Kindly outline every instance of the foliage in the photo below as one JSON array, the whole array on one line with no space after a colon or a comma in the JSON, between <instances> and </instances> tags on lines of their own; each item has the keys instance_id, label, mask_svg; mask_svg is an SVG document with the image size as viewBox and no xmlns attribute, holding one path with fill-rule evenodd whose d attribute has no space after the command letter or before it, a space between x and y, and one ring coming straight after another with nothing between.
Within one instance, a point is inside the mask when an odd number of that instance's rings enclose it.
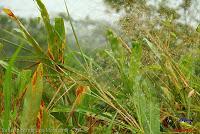
<instances>
[{"instance_id":1,"label":"foliage","mask_svg":"<svg viewBox=\"0 0 200 134\"><path fill-rule=\"evenodd\" d=\"M12 11L8 9L3 10L15 23L8 31L4 31L10 36L14 38L12 41L18 49L10 59L7 64L7 60L0 60L0 106L1 104L0 115L0 132L5 132L12 129L16 133L25 129L25 133L41 133L48 130L55 134L58 131L65 133L145 133L154 134L162 132L189 132L199 133L200 128L199 123L200 116L199 105L200 96L199 73L199 34L190 26L175 22L176 18L170 18L158 19L157 29L152 29L152 25L143 18L136 23L145 22L144 27L139 25L141 29L126 35L125 39L117 35L112 30L108 30L106 36L107 43L106 47L98 49L91 54L86 51L82 50L79 40L74 27L74 23L68 13L67 15L75 37L78 48L71 47L66 39L65 26L64 20L60 17L51 22L45 6L41 0L35 0L39 8L44 25L41 29L44 39L40 42L36 40L38 36L32 36L32 28L29 32L23 24L22 20L17 18ZM20 61L22 50L29 54L31 48L31 55L22 55L24 60L31 60L32 64L27 67ZM193 47L187 48L178 45L185 43L187 41L188 45L195 44ZM187 35L185 38L182 28L186 28L191 36ZM17 29L18 35L12 32L16 24L19 28ZM177 56L174 56L171 50L175 50ZM6 34L6 43L9 39ZM13 63L20 63L20 66ZM1 51L6 51L3 47ZM164 13L169 14L166 10ZM22 41L21 45L18 41ZM180 53L178 51L185 51Z\"/></svg>"}]
</instances>

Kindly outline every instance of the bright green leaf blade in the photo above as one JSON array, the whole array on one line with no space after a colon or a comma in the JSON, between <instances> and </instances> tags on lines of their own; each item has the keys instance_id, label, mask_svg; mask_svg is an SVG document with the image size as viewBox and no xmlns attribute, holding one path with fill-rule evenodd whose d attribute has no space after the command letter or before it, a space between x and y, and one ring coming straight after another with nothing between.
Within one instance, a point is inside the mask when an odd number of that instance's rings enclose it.
<instances>
[{"instance_id":1,"label":"bright green leaf blade","mask_svg":"<svg viewBox=\"0 0 200 134\"><path fill-rule=\"evenodd\" d=\"M13 89L11 82L12 84L12 69L14 65L14 62L21 49L21 47L19 47L13 55L6 69L5 79L3 83L3 87L4 103L4 110L5 108L3 119L3 127L4 129L8 129L9 127L10 121L11 105L11 104L12 89ZM4 65L5 63L1 61Z\"/></svg>"}]
</instances>

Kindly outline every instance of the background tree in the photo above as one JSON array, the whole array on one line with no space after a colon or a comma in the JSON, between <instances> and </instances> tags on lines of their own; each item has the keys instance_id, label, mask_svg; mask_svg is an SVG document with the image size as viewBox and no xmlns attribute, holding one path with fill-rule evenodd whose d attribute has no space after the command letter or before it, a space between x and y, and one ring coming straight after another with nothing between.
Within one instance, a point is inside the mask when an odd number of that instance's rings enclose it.
<instances>
[{"instance_id":1,"label":"background tree","mask_svg":"<svg viewBox=\"0 0 200 134\"><path fill-rule=\"evenodd\" d=\"M177 2L178 1L168 0L155 1L149 0L104 0L107 5L118 12L123 11L125 12L125 16L124 14L119 21L123 32L122 32L121 36L131 38L134 40L142 40L145 36L158 45L160 45L163 49L167 49L171 54L179 59L182 54L194 49L199 48L200 41L199 34L195 30L200 20L199 14L200 6L198 6L200 2L196 0L184 0Z\"/></svg>"}]
</instances>

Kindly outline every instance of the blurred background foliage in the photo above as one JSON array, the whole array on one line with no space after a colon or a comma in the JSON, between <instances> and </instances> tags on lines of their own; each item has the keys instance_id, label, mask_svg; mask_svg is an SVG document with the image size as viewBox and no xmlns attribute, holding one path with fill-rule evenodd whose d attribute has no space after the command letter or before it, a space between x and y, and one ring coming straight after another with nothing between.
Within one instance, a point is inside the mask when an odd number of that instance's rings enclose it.
<instances>
[{"instance_id":1,"label":"blurred background foliage","mask_svg":"<svg viewBox=\"0 0 200 134\"><path fill-rule=\"evenodd\" d=\"M104 0L107 5L111 8L117 12L124 12L124 14L119 21L119 25L121 26L121 36L124 38L128 37L135 41L141 40L142 38L146 37L150 39L155 43L159 45L162 49L168 51L173 57L173 58L178 60L187 53L193 53L193 57L196 59L199 59L200 40L200 36L196 30L197 27L200 21L200 1L196 0L182 0L178 1L170 0ZM199 60L196 61L197 66L196 70L199 70ZM151 61L150 59L146 59L147 62ZM199 74L199 71L196 72Z\"/></svg>"}]
</instances>

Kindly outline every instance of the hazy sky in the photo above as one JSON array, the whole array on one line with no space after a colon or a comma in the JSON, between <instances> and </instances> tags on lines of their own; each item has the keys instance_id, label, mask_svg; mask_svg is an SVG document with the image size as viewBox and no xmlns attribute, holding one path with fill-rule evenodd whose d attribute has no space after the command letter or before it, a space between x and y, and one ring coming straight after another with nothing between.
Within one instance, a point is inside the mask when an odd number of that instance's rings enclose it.
<instances>
[{"instance_id":1,"label":"hazy sky","mask_svg":"<svg viewBox=\"0 0 200 134\"><path fill-rule=\"evenodd\" d=\"M107 9L103 2L103 0L67 0L68 7L70 11L72 17L76 19L81 19L86 17L87 16L88 16L93 19L96 19L101 20L101 19L109 21L114 21L118 19L120 15L113 12L107 13ZM34 16L39 16L39 13L36 5L34 1L32 0L0 0L0 7L5 7L9 8L14 11L14 12L16 15L28 17L31 16L36 17ZM63 0L43 0L47 8L51 15L53 15L56 13L65 11L65 8Z\"/></svg>"}]
</instances>

